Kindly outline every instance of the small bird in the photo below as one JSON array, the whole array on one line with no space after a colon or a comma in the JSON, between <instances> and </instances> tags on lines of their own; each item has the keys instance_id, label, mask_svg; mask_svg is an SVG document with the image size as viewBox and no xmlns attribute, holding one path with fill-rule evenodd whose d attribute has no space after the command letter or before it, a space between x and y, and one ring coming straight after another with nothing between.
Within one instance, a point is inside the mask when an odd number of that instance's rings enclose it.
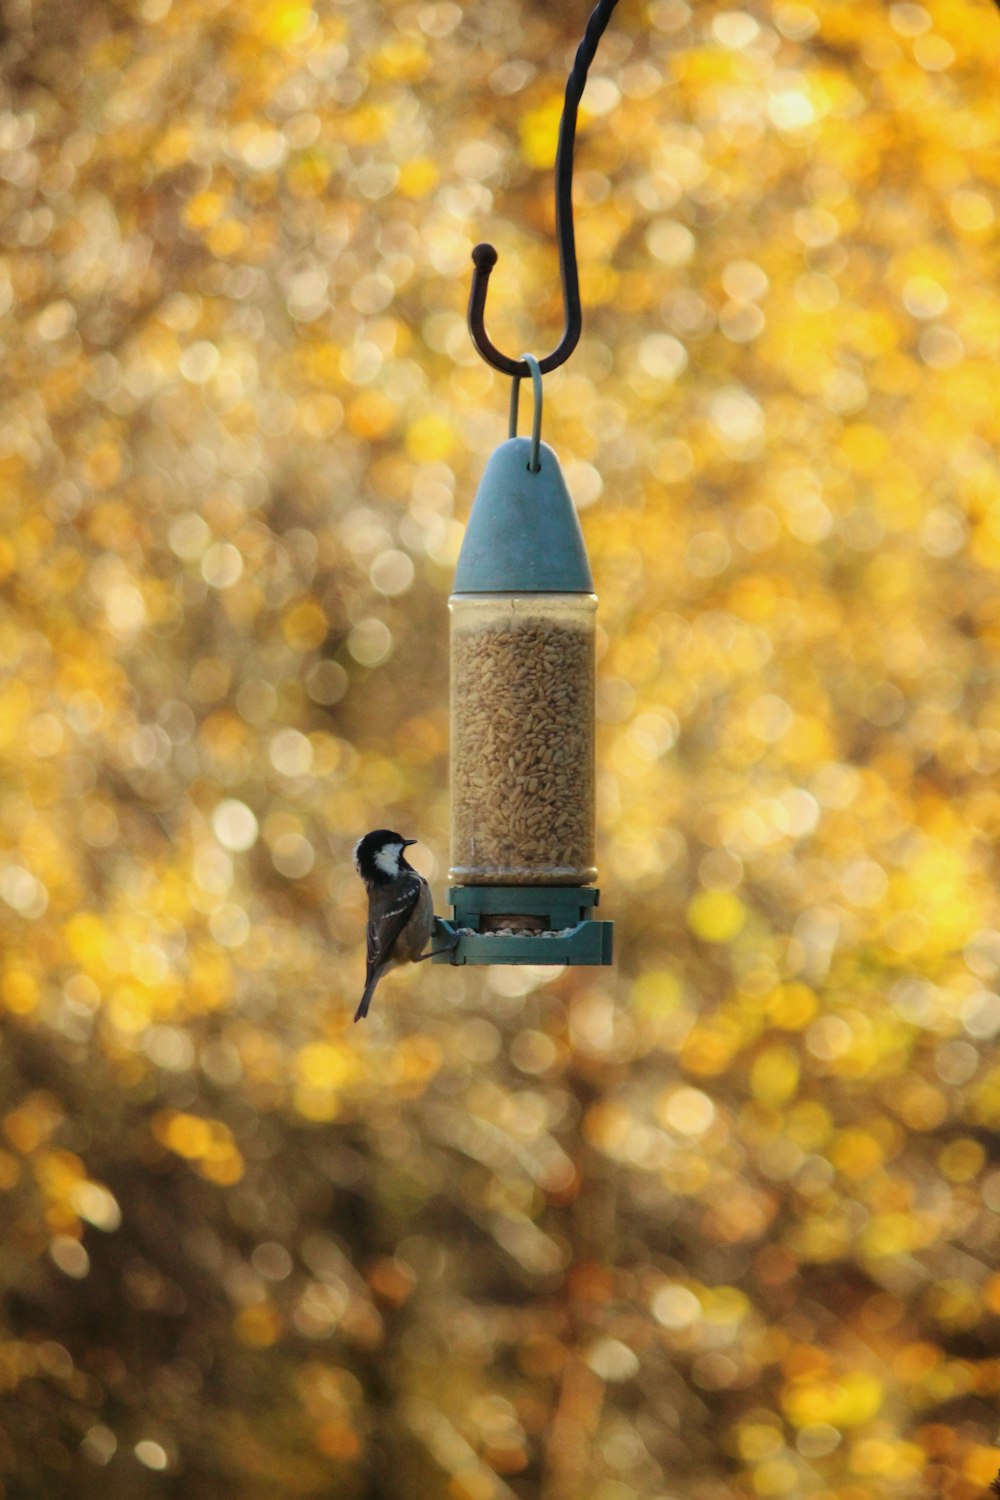
<instances>
[{"instance_id":1,"label":"small bird","mask_svg":"<svg viewBox=\"0 0 1000 1500\"><path fill-rule=\"evenodd\" d=\"M378 829L368 833L358 841L354 851L355 866L365 885L369 898L367 933L367 966L364 992L354 1018L355 1022L367 1016L372 996L382 974L401 963L418 961L435 925L432 896L428 883L407 861L404 850L417 842L390 830Z\"/></svg>"}]
</instances>

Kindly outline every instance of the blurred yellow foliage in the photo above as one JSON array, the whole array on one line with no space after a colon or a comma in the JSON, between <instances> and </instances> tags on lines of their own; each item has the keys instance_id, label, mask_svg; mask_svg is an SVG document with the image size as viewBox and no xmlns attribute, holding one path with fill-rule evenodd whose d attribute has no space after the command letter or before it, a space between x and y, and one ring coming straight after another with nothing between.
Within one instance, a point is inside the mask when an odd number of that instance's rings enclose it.
<instances>
[{"instance_id":1,"label":"blurred yellow foliage","mask_svg":"<svg viewBox=\"0 0 1000 1500\"><path fill-rule=\"evenodd\" d=\"M884 1393L882 1383L874 1375L859 1371L845 1373L842 1377L820 1381L802 1380L786 1387L782 1395L782 1404L792 1422L799 1427L820 1423L840 1428L858 1427L868 1422L881 1409Z\"/></svg>"},{"instance_id":2,"label":"blurred yellow foliage","mask_svg":"<svg viewBox=\"0 0 1000 1500\"><path fill-rule=\"evenodd\" d=\"M235 1183L243 1176L245 1163L241 1154L234 1144L231 1131L222 1122L204 1119L184 1112L163 1111L152 1117L151 1126L153 1136L171 1151L193 1163L199 1173L210 1181L224 1185Z\"/></svg>"},{"instance_id":3,"label":"blurred yellow foliage","mask_svg":"<svg viewBox=\"0 0 1000 1500\"><path fill-rule=\"evenodd\" d=\"M508 384L478 361L463 324L471 245L489 237L502 251L487 322L502 349L548 349L562 326L550 183L567 68L587 17L575 4L258 0L10 5L0 37L0 295L8 379L0 419L0 1117L6 1323L0 1335L0 1488L4 1495L95 1500L178 1483L192 1500L459 1497L979 1500L996 1472L1000 1071L992 1054L1000 1027L1000 680L996 85L1000 19L987 0L859 5L856 0L621 0L580 106L574 198L585 331L571 362L545 380L545 427L578 505L600 597L597 702L601 911L617 921L617 966L595 978L568 969L422 967L386 982L364 1027L351 1022L363 978L365 901L350 854L366 827L404 829L443 906L448 818L447 598L465 519L488 453L506 434Z\"/></svg>"}]
</instances>

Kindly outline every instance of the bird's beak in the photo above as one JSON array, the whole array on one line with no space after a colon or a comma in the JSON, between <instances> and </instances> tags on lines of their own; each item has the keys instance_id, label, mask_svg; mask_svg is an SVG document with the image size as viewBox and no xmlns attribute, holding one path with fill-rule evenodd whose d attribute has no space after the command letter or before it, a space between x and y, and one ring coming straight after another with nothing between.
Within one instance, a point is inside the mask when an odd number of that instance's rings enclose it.
<instances>
[{"instance_id":1,"label":"bird's beak","mask_svg":"<svg viewBox=\"0 0 1000 1500\"><path fill-rule=\"evenodd\" d=\"M415 839L403 839L403 847L408 847L417 843L419 841Z\"/></svg>"}]
</instances>

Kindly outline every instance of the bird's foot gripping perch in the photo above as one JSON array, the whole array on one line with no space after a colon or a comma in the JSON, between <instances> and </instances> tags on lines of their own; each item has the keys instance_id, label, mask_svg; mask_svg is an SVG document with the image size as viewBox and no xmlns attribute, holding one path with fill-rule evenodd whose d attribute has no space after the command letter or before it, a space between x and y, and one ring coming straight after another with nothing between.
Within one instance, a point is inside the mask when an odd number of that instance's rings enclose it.
<instances>
[{"instance_id":1,"label":"bird's foot gripping perch","mask_svg":"<svg viewBox=\"0 0 1000 1500\"><path fill-rule=\"evenodd\" d=\"M451 952L457 947L461 940L462 931L454 931L441 919L435 916L435 935L442 933L449 935L450 940L439 947L422 954L415 962L419 962L437 957L439 955Z\"/></svg>"}]
</instances>

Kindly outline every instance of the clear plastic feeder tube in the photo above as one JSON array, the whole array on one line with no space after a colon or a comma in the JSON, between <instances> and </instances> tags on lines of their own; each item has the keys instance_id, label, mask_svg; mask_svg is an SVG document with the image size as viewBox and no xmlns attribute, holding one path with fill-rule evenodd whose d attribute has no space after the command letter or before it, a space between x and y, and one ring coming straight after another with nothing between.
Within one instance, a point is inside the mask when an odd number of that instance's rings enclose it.
<instances>
[{"instance_id":1,"label":"clear plastic feeder tube","mask_svg":"<svg viewBox=\"0 0 1000 1500\"><path fill-rule=\"evenodd\" d=\"M593 593L491 593L454 593L451 598L451 880L460 885L587 885L595 882L594 639L597 598Z\"/></svg>"}]
</instances>

